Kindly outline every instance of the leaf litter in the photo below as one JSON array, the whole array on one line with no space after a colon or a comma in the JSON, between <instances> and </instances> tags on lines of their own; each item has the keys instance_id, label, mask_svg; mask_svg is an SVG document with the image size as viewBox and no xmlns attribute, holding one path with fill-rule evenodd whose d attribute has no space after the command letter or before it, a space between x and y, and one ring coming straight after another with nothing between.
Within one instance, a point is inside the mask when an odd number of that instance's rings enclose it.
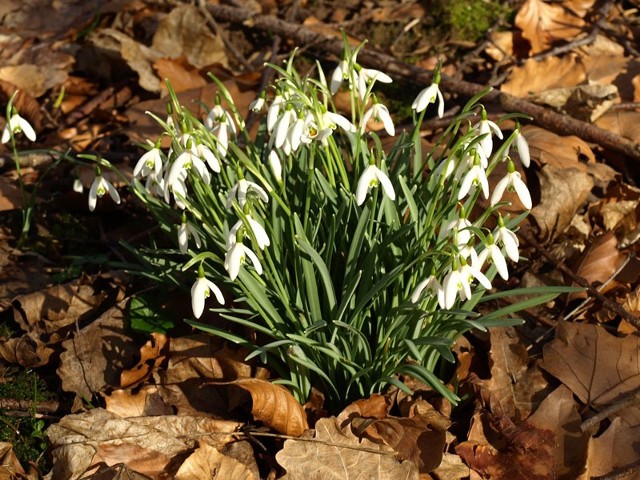
<instances>
[{"instance_id":1,"label":"leaf litter","mask_svg":"<svg viewBox=\"0 0 640 480\"><path fill-rule=\"evenodd\" d=\"M206 335L195 335L179 322L184 315L176 304L169 310L176 323L170 332L147 334L130 329L130 298L141 283L110 272L106 264L85 262L87 274L56 282L68 253L52 243L37 254L16 249L14 213L25 205L5 149L0 182L0 209L7 214L0 234L0 305L7 330L1 332L0 370L9 380L12 366L40 371L60 395L62 408L48 422L50 478L505 478L589 478L626 472L628 479L638 475L640 411L632 400L637 393L638 326L607 310L589 294L576 295L525 313L524 327L495 329L486 336L471 334L457 352L458 372L450 380L468 399L454 410L413 378L402 379L415 390L412 396L393 390L358 401L339 412L323 412L321 393L306 407L297 403L286 389L271 382L273 373L245 359L246 352ZM132 144L154 136L147 109L164 116L165 77L171 80L180 97L196 113L215 98L216 88L207 83L207 71L221 75L244 114L260 85L264 60L275 61L271 33L211 20L200 5L163 6L155 2L110 1L99 8L65 1L52 4L35 0L3 10L3 24L10 29L1 39L0 88L4 102L19 88L16 105L35 126L42 145L119 155L125 164L138 156ZM408 15L387 4L357 3L331 10L301 2L306 10L298 18L287 3L253 2L245 7L260 14L286 13L325 35L339 37L342 25L353 39L371 36L372 45L430 67L443 58L446 73L499 87L503 91L637 141L640 66L629 2L560 1L526 0L515 12L513 25L500 18L488 41L473 53L456 37L430 43L421 33L431 19L417 2L404 3ZM535 170L527 172L527 183L534 194L534 210L523 231L534 234L555 262L528 246L529 268L539 284L575 283L554 268L562 262L626 310L638 315L637 241L638 219L637 171L632 160L575 135L563 136L532 124L522 130L530 145ZM107 250L115 251L109 238L135 239L141 230L108 217L91 217L67 206L79 202L78 195L65 204L57 192L70 190L70 178L54 178L38 196L51 204L39 208L52 213L57 208L79 215ZM19 461L10 443L0 445L0 475L9 478L40 478L46 473ZM44 170L37 166L27 171L31 189ZM404 33L389 41L379 32L397 27ZM424 132L425 141L437 136L438 126ZM91 253L94 245L85 238L78 243ZM50 235L46 220L40 220L39 231ZM472 69L460 58L471 57ZM28 413L39 415L36 403Z\"/></svg>"}]
</instances>

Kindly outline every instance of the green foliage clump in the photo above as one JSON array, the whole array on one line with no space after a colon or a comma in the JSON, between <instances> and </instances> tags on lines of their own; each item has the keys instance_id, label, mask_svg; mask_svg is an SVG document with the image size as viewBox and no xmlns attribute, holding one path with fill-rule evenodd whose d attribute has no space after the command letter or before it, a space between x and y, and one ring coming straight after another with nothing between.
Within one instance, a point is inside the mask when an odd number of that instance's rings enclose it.
<instances>
[{"instance_id":1,"label":"green foliage clump","mask_svg":"<svg viewBox=\"0 0 640 480\"><path fill-rule=\"evenodd\" d=\"M482 38L489 29L502 17L508 16L512 9L509 5L501 2L497 2L482 0L453 0L455 1L445 3L445 9L448 14L448 19L451 25L454 37L458 40L475 42Z\"/></svg>"}]
</instances>

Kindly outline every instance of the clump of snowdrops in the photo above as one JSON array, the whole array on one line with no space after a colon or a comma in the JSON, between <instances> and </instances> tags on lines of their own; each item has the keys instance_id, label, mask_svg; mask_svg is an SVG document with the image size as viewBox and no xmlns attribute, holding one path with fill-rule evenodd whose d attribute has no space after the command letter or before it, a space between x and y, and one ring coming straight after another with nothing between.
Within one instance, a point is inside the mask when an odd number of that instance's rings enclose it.
<instances>
[{"instance_id":1,"label":"clump of snowdrops","mask_svg":"<svg viewBox=\"0 0 640 480\"><path fill-rule=\"evenodd\" d=\"M393 81L385 72L362 67L357 61L358 49L347 48L335 71L327 79L319 63L307 77L297 73L293 55L282 66L271 65L278 77L249 107L261 120L257 135L251 136L229 92L215 79L220 91L206 118L196 118L171 92L167 118L157 118L172 146L162 150L160 139L153 139L134 169L133 191L142 199L175 243L176 249L146 252L149 264L175 266L165 274L178 283L191 276L192 325L245 347L269 367L301 402L308 398L312 385L322 390L333 408L393 385L408 392L402 376L409 375L429 384L454 403L459 399L434 373L442 360L452 362L451 343L465 331L520 322L508 316L518 309L547 300L556 294L543 290L544 295L481 316L475 312L478 304L517 292L488 293L496 274L508 280L513 263L519 261L519 242L514 230L527 213L514 218L501 214L504 191L515 191L526 210L532 208L530 195L508 152L515 148L525 168L529 163L528 146L518 127L505 139L499 125L489 119L478 95L455 116L439 141L441 154L422 152L419 130L427 109L443 117L445 107L438 74L413 102L414 115L412 128L398 132L388 109L375 94L377 84ZM98 199L108 193L118 203L121 196L100 171L110 164L100 159L89 195L89 209L94 210ZM220 328L213 322L198 321L206 309L255 332L255 340ZM506 174L491 191L486 177L500 162L507 162ZM339 91L349 93L351 112L338 112L332 98ZM386 135L397 139L391 148L384 148L370 121L382 126ZM491 206L472 214L480 196ZM16 119L7 128L29 130Z\"/></svg>"}]
</instances>

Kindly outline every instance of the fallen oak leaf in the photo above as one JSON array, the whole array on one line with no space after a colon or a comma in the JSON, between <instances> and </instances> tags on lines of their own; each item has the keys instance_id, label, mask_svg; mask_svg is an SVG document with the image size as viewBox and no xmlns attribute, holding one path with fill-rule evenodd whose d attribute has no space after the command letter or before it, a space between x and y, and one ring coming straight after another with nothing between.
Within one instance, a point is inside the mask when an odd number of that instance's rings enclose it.
<instances>
[{"instance_id":1,"label":"fallen oak leaf","mask_svg":"<svg viewBox=\"0 0 640 480\"><path fill-rule=\"evenodd\" d=\"M263 380L252 378L245 378L226 383L237 386L247 391L251 395L253 403L251 412L255 419L283 434L291 436L299 436L309 428L306 414L302 406L285 387Z\"/></svg>"},{"instance_id":2,"label":"fallen oak leaf","mask_svg":"<svg viewBox=\"0 0 640 480\"><path fill-rule=\"evenodd\" d=\"M247 466L236 459L229 456L225 455L213 446L201 441L199 446L184 462L178 470L174 479L178 480L206 479L215 480L225 480L229 479L238 480L258 480Z\"/></svg>"}]
</instances>

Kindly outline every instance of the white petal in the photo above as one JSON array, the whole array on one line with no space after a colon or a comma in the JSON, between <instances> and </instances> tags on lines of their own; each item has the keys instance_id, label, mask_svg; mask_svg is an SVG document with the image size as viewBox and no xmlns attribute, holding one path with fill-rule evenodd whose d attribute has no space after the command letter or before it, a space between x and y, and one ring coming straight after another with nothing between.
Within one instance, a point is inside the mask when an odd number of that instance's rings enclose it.
<instances>
[{"instance_id":1,"label":"white petal","mask_svg":"<svg viewBox=\"0 0 640 480\"><path fill-rule=\"evenodd\" d=\"M529 167L530 163L530 152L527 140L519 131L516 135L516 147L522 163L525 167Z\"/></svg>"},{"instance_id":2,"label":"white petal","mask_svg":"<svg viewBox=\"0 0 640 480\"><path fill-rule=\"evenodd\" d=\"M198 278L192 287L191 291L192 309L193 313L196 318L200 318L204 310L205 299L205 295L207 286L202 280L202 278Z\"/></svg>"},{"instance_id":3,"label":"white petal","mask_svg":"<svg viewBox=\"0 0 640 480\"><path fill-rule=\"evenodd\" d=\"M273 149L269 154L268 159L270 167L277 181L280 182L282 181L282 165L277 152Z\"/></svg>"},{"instance_id":4,"label":"white petal","mask_svg":"<svg viewBox=\"0 0 640 480\"><path fill-rule=\"evenodd\" d=\"M509 178L508 174L501 179L495 187L490 202L492 206L496 204L501 200L505 190L509 184Z\"/></svg>"},{"instance_id":5,"label":"white petal","mask_svg":"<svg viewBox=\"0 0 640 480\"><path fill-rule=\"evenodd\" d=\"M491 255L492 261L496 268L499 274L504 280L508 280L509 275L507 265L505 259L500 250L496 245L492 245L491 251Z\"/></svg>"},{"instance_id":6,"label":"white petal","mask_svg":"<svg viewBox=\"0 0 640 480\"><path fill-rule=\"evenodd\" d=\"M261 264L258 258L254 252L250 249L246 247L244 249L246 255L248 256L252 263L259 276L263 273L263 269Z\"/></svg>"},{"instance_id":7,"label":"white petal","mask_svg":"<svg viewBox=\"0 0 640 480\"><path fill-rule=\"evenodd\" d=\"M437 89L436 95L437 93L438 107L438 116L439 118L443 118L444 112L444 107L445 107L443 95L438 86L439 85L436 85Z\"/></svg>"},{"instance_id":8,"label":"white petal","mask_svg":"<svg viewBox=\"0 0 640 480\"><path fill-rule=\"evenodd\" d=\"M270 240L263 226L258 222L249 216L247 218L253 232L256 238L258 245L263 250L265 247L270 245Z\"/></svg>"},{"instance_id":9,"label":"white petal","mask_svg":"<svg viewBox=\"0 0 640 480\"><path fill-rule=\"evenodd\" d=\"M532 202L530 194L526 185L521 179L519 172L514 172L512 179L512 184L521 202L526 209L529 210L532 208Z\"/></svg>"},{"instance_id":10,"label":"white petal","mask_svg":"<svg viewBox=\"0 0 640 480\"><path fill-rule=\"evenodd\" d=\"M515 262L518 262L519 258L519 253L518 249L519 243L518 239L514 232L510 231L505 227L499 228L499 235L501 240L510 259Z\"/></svg>"},{"instance_id":11,"label":"white petal","mask_svg":"<svg viewBox=\"0 0 640 480\"><path fill-rule=\"evenodd\" d=\"M382 186L385 193L390 200L394 201L396 197L394 189L390 180L386 174L380 170L376 168L376 176Z\"/></svg>"},{"instance_id":12,"label":"white petal","mask_svg":"<svg viewBox=\"0 0 640 480\"><path fill-rule=\"evenodd\" d=\"M109 182L105 180L104 179L104 184L106 184L106 187L112 199L116 204L120 204L121 200L120 196L116 188Z\"/></svg>"},{"instance_id":13,"label":"white petal","mask_svg":"<svg viewBox=\"0 0 640 480\"><path fill-rule=\"evenodd\" d=\"M28 139L32 142L36 140L36 135L34 130L27 120L19 116L18 117L18 123L22 131Z\"/></svg>"},{"instance_id":14,"label":"white petal","mask_svg":"<svg viewBox=\"0 0 640 480\"><path fill-rule=\"evenodd\" d=\"M97 192L101 182L101 176L97 176L94 180L90 188L88 199L88 205L90 211L94 211L96 206L97 200Z\"/></svg>"},{"instance_id":15,"label":"white petal","mask_svg":"<svg viewBox=\"0 0 640 480\"><path fill-rule=\"evenodd\" d=\"M240 243L235 243L227 253L225 257L224 267L227 271L232 281L236 279L238 275L244 256L244 246Z\"/></svg>"},{"instance_id":16,"label":"white petal","mask_svg":"<svg viewBox=\"0 0 640 480\"><path fill-rule=\"evenodd\" d=\"M205 278L206 279L204 279L210 291L213 292L215 296L218 303L224 305L225 301L224 297L220 289L211 281Z\"/></svg>"},{"instance_id":17,"label":"white petal","mask_svg":"<svg viewBox=\"0 0 640 480\"><path fill-rule=\"evenodd\" d=\"M11 138L11 134L9 126L9 123L7 123L4 128L2 136L1 141L2 144L6 144L10 139Z\"/></svg>"},{"instance_id":18,"label":"white petal","mask_svg":"<svg viewBox=\"0 0 640 480\"><path fill-rule=\"evenodd\" d=\"M376 179L375 166L371 165L365 169L358 182L356 192L356 202L358 206L362 205L369 191L372 180Z\"/></svg>"},{"instance_id":19,"label":"white petal","mask_svg":"<svg viewBox=\"0 0 640 480\"><path fill-rule=\"evenodd\" d=\"M417 303L421 296L422 292L425 288L429 282L429 278L428 278L418 283L412 295L411 299L412 303Z\"/></svg>"},{"instance_id":20,"label":"white petal","mask_svg":"<svg viewBox=\"0 0 640 480\"><path fill-rule=\"evenodd\" d=\"M188 238L187 225L186 223L182 223L179 228L177 237L179 248L180 253L185 254L188 250Z\"/></svg>"}]
</instances>

